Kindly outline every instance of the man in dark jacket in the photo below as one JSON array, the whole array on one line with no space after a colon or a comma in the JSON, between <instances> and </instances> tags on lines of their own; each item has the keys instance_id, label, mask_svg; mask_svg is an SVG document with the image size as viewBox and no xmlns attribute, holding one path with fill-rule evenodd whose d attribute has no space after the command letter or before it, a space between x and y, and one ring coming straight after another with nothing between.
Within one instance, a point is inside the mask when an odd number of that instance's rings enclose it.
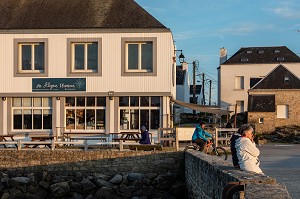
<instances>
[{"instance_id":1,"label":"man in dark jacket","mask_svg":"<svg viewBox=\"0 0 300 199\"><path fill-rule=\"evenodd\" d=\"M233 166L238 169L240 168L239 165L238 161L237 152L235 146L236 140L240 138L241 137L240 132L240 127L237 132L234 132L230 140L230 148L232 156L232 158Z\"/></svg>"}]
</instances>

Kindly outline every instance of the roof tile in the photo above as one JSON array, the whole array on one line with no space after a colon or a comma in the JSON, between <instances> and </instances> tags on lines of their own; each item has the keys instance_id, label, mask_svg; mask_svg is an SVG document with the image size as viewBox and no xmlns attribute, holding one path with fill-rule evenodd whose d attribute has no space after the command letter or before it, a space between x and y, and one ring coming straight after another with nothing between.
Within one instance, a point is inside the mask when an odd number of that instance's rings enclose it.
<instances>
[{"instance_id":1,"label":"roof tile","mask_svg":"<svg viewBox=\"0 0 300 199\"><path fill-rule=\"evenodd\" d=\"M0 0L0 29L4 30L11 29L77 29L100 28L116 29L149 28L167 28L134 1L135 0Z\"/></svg>"}]
</instances>

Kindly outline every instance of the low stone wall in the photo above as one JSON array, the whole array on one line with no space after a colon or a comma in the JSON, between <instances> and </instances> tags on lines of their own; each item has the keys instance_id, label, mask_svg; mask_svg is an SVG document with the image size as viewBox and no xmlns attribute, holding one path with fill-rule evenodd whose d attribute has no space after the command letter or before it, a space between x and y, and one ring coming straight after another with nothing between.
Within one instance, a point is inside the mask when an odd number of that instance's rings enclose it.
<instances>
[{"instance_id":1,"label":"low stone wall","mask_svg":"<svg viewBox=\"0 0 300 199\"><path fill-rule=\"evenodd\" d=\"M201 199L222 198L222 193L225 186L230 182L241 182L245 184L245 191L234 195L234 198L245 198L249 199L260 198L284 199L291 198L286 188L282 185L277 183L275 179L267 176L253 173L246 172L234 169L230 163L223 160L221 160L217 157L198 152L193 150L185 152L185 173L186 185L188 190L188 194L190 199Z\"/></svg>"},{"instance_id":2,"label":"low stone wall","mask_svg":"<svg viewBox=\"0 0 300 199\"><path fill-rule=\"evenodd\" d=\"M139 198L185 198L187 194L184 181L184 153L172 151L105 151L95 150L91 151L71 150L24 150L20 151L7 149L2 149L0 157L0 198L19 199L71 198L76 199L81 199L85 198L90 199L99 198L104 199Z\"/></svg>"},{"instance_id":3,"label":"low stone wall","mask_svg":"<svg viewBox=\"0 0 300 199\"><path fill-rule=\"evenodd\" d=\"M145 173L149 172L153 173L162 174L172 171L180 172L184 174L183 170L184 168L184 152L164 151L123 151L101 150L81 151L83 150L64 150L66 149L52 151L48 149L30 150L21 150L21 151L6 149L2 149L0 157L0 170L12 170L35 171L53 171L57 172L61 171L65 172L68 171L72 172L74 171L103 172L107 174L115 174L118 172L134 172Z\"/></svg>"}]
</instances>

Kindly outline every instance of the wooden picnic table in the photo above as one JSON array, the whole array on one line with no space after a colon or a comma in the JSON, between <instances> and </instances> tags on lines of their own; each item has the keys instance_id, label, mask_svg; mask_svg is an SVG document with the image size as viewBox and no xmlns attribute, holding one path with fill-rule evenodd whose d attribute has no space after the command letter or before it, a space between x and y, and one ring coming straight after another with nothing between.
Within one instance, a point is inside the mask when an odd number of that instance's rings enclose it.
<instances>
[{"instance_id":1,"label":"wooden picnic table","mask_svg":"<svg viewBox=\"0 0 300 199\"><path fill-rule=\"evenodd\" d=\"M15 136L11 134L7 134L9 135L0 135L0 141L4 142L2 141L6 142L11 141L15 141L13 137ZM7 148L6 144L3 144L4 148ZM17 146L19 145L15 144L16 147L19 147ZM7 138L10 138L10 140L7 140Z\"/></svg>"},{"instance_id":2,"label":"wooden picnic table","mask_svg":"<svg viewBox=\"0 0 300 199\"><path fill-rule=\"evenodd\" d=\"M140 132L121 132L121 138L130 139L140 139Z\"/></svg>"},{"instance_id":3,"label":"wooden picnic table","mask_svg":"<svg viewBox=\"0 0 300 199\"><path fill-rule=\"evenodd\" d=\"M52 140L51 141L56 137L53 135L31 135L29 136L31 139L31 143L25 143L25 148L29 148L30 145L33 145L32 149L33 148L37 148L37 146L42 145L46 146L50 148L51 148L51 143L47 144L44 143L48 140Z\"/></svg>"},{"instance_id":4,"label":"wooden picnic table","mask_svg":"<svg viewBox=\"0 0 300 199\"><path fill-rule=\"evenodd\" d=\"M73 140L92 140L107 141L106 139L109 134L100 132L65 132L63 137L64 139L72 141Z\"/></svg>"},{"instance_id":5,"label":"wooden picnic table","mask_svg":"<svg viewBox=\"0 0 300 199\"><path fill-rule=\"evenodd\" d=\"M123 140L124 142L127 141L136 141L136 142L140 141L141 137L140 136L141 133L140 132L136 132L130 131L131 132L127 132L113 133L110 134L117 134L121 135L121 137L115 138L113 138L113 140L118 141ZM149 132L151 143L152 141L152 134L153 133Z\"/></svg>"}]
</instances>

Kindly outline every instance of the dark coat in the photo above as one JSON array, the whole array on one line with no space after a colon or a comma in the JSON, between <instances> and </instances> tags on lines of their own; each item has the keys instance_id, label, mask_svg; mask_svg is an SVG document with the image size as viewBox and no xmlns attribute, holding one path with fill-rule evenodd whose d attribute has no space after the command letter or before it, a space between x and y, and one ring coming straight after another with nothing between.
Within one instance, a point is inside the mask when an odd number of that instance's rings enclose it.
<instances>
[{"instance_id":1,"label":"dark coat","mask_svg":"<svg viewBox=\"0 0 300 199\"><path fill-rule=\"evenodd\" d=\"M141 133L141 139L139 143L142 144L151 144L149 136L149 132L147 131L145 131Z\"/></svg>"},{"instance_id":2,"label":"dark coat","mask_svg":"<svg viewBox=\"0 0 300 199\"><path fill-rule=\"evenodd\" d=\"M240 138L241 136L240 134L236 133L234 133L231 138L230 141L230 148L232 156L233 167L234 166L239 166L238 161L237 152L235 146L236 140Z\"/></svg>"}]
</instances>

